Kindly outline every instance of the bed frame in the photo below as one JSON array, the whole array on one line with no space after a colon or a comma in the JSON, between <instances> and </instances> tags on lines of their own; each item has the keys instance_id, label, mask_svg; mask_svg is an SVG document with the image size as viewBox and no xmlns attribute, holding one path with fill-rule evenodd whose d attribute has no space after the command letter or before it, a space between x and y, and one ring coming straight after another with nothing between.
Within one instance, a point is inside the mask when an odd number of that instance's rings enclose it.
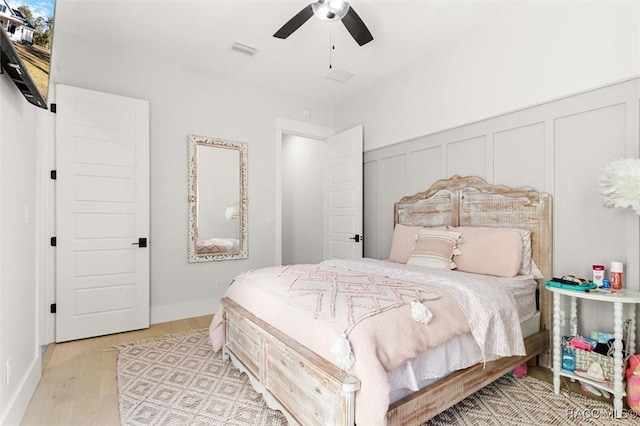
<instances>
[{"instance_id":1,"label":"bed frame","mask_svg":"<svg viewBox=\"0 0 640 426\"><path fill-rule=\"evenodd\" d=\"M248 376L255 390L261 393L269 406L282 411L290 425L354 425L355 392L359 389L359 381L273 327L258 318L228 298L223 298L226 338L223 355ZM528 188L514 188L490 185L479 177L453 177L435 182L427 191L399 200L394 207L394 224L433 226L449 225L454 226L515 227L530 230L532 241L532 257L547 280L552 276L552 245L551 196ZM551 300L544 286L544 279L538 282L541 318L540 331L525 339L526 356L505 357L485 364L481 363L455 373L390 405L387 415L387 425L420 424L452 406L498 378L517 366L538 356L539 364L550 366L549 350L550 344Z\"/></svg>"}]
</instances>

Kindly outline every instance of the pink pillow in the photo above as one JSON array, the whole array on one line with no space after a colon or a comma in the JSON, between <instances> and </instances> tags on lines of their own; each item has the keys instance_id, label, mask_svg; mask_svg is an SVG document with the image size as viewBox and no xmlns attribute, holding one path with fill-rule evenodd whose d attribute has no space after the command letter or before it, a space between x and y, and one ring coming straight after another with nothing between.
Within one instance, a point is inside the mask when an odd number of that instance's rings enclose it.
<instances>
[{"instance_id":1,"label":"pink pillow","mask_svg":"<svg viewBox=\"0 0 640 426\"><path fill-rule=\"evenodd\" d=\"M394 229L392 240L392 244L389 259L390 261L400 263L406 264L410 256L415 244L416 235L422 227L418 226L408 226L400 224L397 224Z\"/></svg>"},{"instance_id":2,"label":"pink pillow","mask_svg":"<svg viewBox=\"0 0 640 426\"><path fill-rule=\"evenodd\" d=\"M493 227L472 227L475 229L504 230L517 230L521 236L523 244L523 248L521 265L518 274L523 275L531 275L538 280L544 278L532 258L531 232L527 230L519 228L507 228L501 227L497 228ZM449 226L447 229L457 229L457 228Z\"/></svg>"},{"instance_id":3,"label":"pink pillow","mask_svg":"<svg viewBox=\"0 0 640 426\"><path fill-rule=\"evenodd\" d=\"M453 257L458 270L462 271L495 276L512 277L518 274L521 267L523 251L523 240L519 230L503 228L498 229L466 227L449 227L448 229L463 233L458 245L460 254Z\"/></svg>"}]
</instances>

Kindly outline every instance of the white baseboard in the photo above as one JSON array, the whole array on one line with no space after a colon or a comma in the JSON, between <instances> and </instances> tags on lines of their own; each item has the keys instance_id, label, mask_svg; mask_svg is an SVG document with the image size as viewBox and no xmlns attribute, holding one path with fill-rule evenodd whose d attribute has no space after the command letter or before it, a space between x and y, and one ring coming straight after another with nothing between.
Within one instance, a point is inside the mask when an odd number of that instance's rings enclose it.
<instances>
[{"instance_id":1,"label":"white baseboard","mask_svg":"<svg viewBox=\"0 0 640 426\"><path fill-rule=\"evenodd\" d=\"M24 376L18 387L17 391L9 402L7 407L0 413L0 426L16 426L20 424L33 395L41 377L41 358L37 355L29 367L28 373Z\"/></svg>"},{"instance_id":2,"label":"white baseboard","mask_svg":"<svg viewBox=\"0 0 640 426\"><path fill-rule=\"evenodd\" d=\"M206 300L201 300L182 303L177 303L168 305L152 306L150 312L150 323L153 324L206 315L212 314L218 311L220 306L219 299L204 299Z\"/></svg>"}]
</instances>

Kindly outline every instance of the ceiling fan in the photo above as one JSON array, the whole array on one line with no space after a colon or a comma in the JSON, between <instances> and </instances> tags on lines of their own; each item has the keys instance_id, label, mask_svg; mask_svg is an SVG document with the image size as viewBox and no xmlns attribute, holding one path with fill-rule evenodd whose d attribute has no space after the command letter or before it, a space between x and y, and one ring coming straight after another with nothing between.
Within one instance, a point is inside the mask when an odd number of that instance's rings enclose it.
<instances>
[{"instance_id":1,"label":"ceiling fan","mask_svg":"<svg viewBox=\"0 0 640 426\"><path fill-rule=\"evenodd\" d=\"M350 5L348 1L322 0L315 0L299 12L279 29L273 36L277 38L284 39L288 37L315 14L319 19L331 22L341 20L346 28L358 44L362 46L373 40L373 37L360 17Z\"/></svg>"}]
</instances>

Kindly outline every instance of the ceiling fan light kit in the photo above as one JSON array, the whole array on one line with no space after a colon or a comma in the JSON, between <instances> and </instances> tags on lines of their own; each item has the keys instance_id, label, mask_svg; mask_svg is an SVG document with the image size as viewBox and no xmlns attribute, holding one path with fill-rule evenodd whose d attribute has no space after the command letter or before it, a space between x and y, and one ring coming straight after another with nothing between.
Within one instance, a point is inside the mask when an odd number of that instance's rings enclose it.
<instances>
[{"instance_id":1,"label":"ceiling fan light kit","mask_svg":"<svg viewBox=\"0 0 640 426\"><path fill-rule=\"evenodd\" d=\"M340 20L357 43L362 46L373 40L373 37L360 17L350 5L348 1L324 0L316 0L303 9L281 27L273 36L277 38L284 39L288 37L312 17L315 15L320 19L331 22Z\"/></svg>"},{"instance_id":2,"label":"ceiling fan light kit","mask_svg":"<svg viewBox=\"0 0 640 426\"><path fill-rule=\"evenodd\" d=\"M314 15L322 20L331 22L340 20L346 16L350 7L347 1L318 0L311 4Z\"/></svg>"}]
</instances>

